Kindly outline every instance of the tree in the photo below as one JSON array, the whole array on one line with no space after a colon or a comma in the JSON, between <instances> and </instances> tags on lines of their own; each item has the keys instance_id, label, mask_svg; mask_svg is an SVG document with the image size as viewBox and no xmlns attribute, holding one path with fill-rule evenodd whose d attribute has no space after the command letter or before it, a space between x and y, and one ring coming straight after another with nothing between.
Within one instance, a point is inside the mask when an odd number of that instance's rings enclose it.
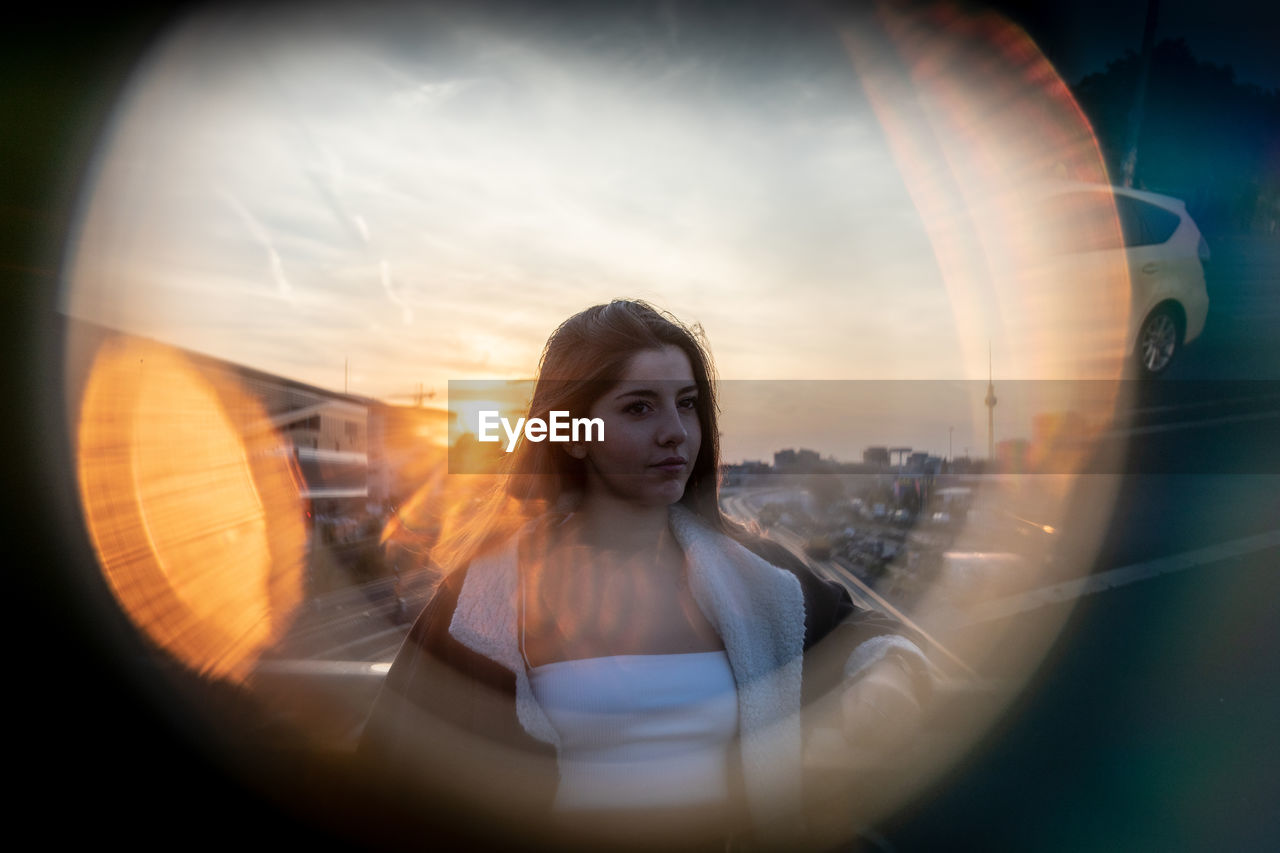
<instances>
[{"instance_id":1,"label":"tree","mask_svg":"<svg viewBox=\"0 0 1280 853\"><path fill-rule=\"evenodd\" d=\"M1280 197L1280 92L1237 82L1232 67L1197 61L1184 39L1163 40L1154 47L1138 149L1135 186L1182 198L1202 229L1211 234L1261 227L1257 214ZM1085 76L1074 88L1075 95L1094 128L1110 174L1118 181L1126 146L1130 112L1140 73L1140 57L1132 51L1108 64L1105 71Z\"/></svg>"}]
</instances>

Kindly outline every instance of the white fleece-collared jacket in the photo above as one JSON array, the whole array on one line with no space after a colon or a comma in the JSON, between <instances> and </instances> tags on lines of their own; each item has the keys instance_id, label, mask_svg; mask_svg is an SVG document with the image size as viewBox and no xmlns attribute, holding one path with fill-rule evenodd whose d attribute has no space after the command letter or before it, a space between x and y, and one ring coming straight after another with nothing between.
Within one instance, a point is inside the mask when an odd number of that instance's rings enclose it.
<instances>
[{"instance_id":1,"label":"white fleece-collared jacket","mask_svg":"<svg viewBox=\"0 0 1280 853\"><path fill-rule=\"evenodd\" d=\"M917 674L921 691L928 691L930 666L916 641L897 620L856 607L840 585L818 578L786 548L764 539L746 545L717 531L679 503L671 509L671 530L686 556L689 586L696 603L723 640L738 690L740 787L754 822L762 825L789 820L801 807L802 706L889 654L900 656ZM518 541L514 540L447 577L414 625L391 668L366 725L360 751L371 760L410 774L416 769L448 777L448 765L479 754L512 755L518 781L495 776L493 793L503 802L531 799L548 809L556 787L554 764L559 738L533 694L520 646Z\"/></svg>"}]
</instances>

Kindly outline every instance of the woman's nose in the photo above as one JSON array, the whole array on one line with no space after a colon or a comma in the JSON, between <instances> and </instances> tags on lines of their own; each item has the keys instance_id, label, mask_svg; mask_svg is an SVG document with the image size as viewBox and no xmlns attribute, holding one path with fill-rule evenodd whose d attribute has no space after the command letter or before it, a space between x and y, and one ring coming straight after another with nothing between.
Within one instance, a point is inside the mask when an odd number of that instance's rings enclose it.
<instances>
[{"instance_id":1,"label":"woman's nose","mask_svg":"<svg viewBox=\"0 0 1280 853\"><path fill-rule=\"evenodd\" d=\"M689 434L680 412L677 408L673 407L664 411L659 427L657 442L661 445L676 445L684 441Z\"/></svg>"}]
</instances>

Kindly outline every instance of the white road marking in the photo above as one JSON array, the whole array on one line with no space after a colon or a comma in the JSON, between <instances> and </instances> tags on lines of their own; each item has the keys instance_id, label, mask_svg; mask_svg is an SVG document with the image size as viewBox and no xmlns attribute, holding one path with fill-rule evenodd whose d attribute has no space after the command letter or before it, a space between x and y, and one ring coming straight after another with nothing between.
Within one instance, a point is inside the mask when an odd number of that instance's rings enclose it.
<instances>
[{"instance_id":1,"label":"white road marking","mask_svg":"<svg viewBox=\"0 0 1280 853\"><path fill-rule=\"evenodd\" d=\"M1145 414L1193 409L1252 402L1267 401L1280 399L1280 394L1262 394L1258 395L1205 400L1189 403L1153 406L1138 407L1128 410L1127 414Z\"/></svg>"},{"instance_id":2,"label":"white road marking","mask_svg":"<svg viewBox=\"0 0 1280 853\"><path fill-rule=\"evenodd\" d=\"M1203 428L1228 424L1280 418L1280 410L1242 415L1227 416L1196 421L1187 421L1138 427L1116 429L1108 431L1105 435L1109 437L1120 436L1162 433L1190 429Z\"/></svg>"}]
</instances>

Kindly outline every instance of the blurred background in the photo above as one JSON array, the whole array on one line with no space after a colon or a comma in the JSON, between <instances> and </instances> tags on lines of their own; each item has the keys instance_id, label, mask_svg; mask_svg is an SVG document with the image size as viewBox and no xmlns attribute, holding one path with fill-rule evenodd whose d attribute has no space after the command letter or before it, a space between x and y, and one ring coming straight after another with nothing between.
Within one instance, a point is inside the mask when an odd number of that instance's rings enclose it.
<instances>
[{"instance_id":1,"label":"blurred background","mask_svg":"<svg viewBox=\"0 0 1280 853\"><path fill-rule=\"evenodd\" d=\"M467 17L452 6L376 6L336 19L283 4L129 4L109 10L34 10L5 33L0 251L8 387L5 526L13 607L11 702L22 813L47 837L109 834L144 847L178 838L330 845L380 839L377 814L344 764L380 678L438 577L424 554L481 481L458 476L493 464L459 426L480 401L514 409L545 334L573 310L614 295L643 295L706 327L726 385L725 506L805 555L865 605L911 617L938 639L937 657L977 722L847 846L851 849L1271 849L1280 841L1279 630L1274 619L1280 534L1280 68L1273 45L1280 18L1262 4L1136 0L1117 4L901 4L897 28L858 5L630 3L607 15L570 4L544 13L493 3ZM1041 209L1030 190L1032 166L1049 176L1129 188L1159 210L1108 221L1116 252L1074 278L1008 221ZM1133 356L1149 316L1115 286L1160 263L1183 229L1209 305L1197 323L1193 296L1168 317L1178 341L1153 379ZM955 211L971 217L993 255L1038 263L978 268L953 241ZM438 845L470 838L474 828L444 813L427 822ZM1010 68L1019 73L984 101L972 93ZM485 43L481 23L497 21L507 41ZM857 22L852 37L813 21ZM457 380L482 381L467 403ZM595 68L610 85L579 84ZM1037 160L1034 140L1059 146Z\"/></svg>"}]
</instances>

